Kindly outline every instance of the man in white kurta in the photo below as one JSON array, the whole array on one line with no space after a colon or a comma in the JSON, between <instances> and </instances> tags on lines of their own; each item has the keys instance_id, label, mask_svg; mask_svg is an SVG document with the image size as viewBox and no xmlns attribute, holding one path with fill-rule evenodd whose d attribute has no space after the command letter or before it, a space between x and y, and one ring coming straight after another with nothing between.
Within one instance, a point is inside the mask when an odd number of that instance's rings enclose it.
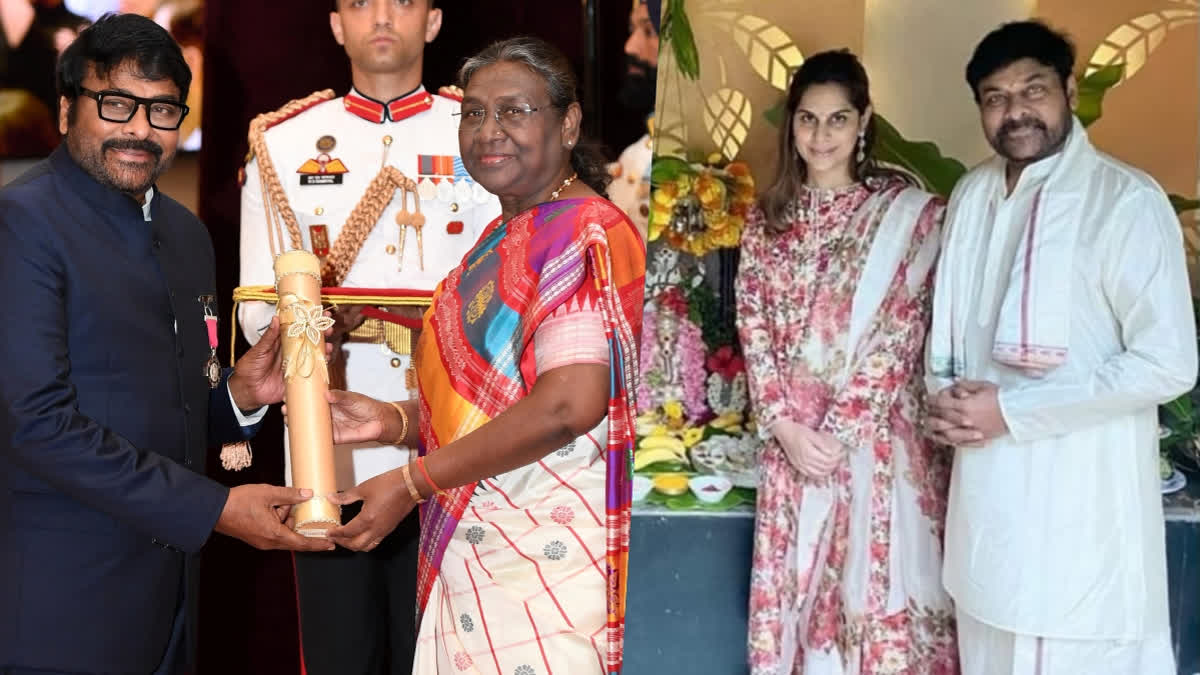
<instances>
[{"instance_id":1,"label":"man in white kurta","mask_svg":"<svg viewBox=\"0 0 1200 675\"><path fill-rule=\"evenodd\" d=\"M363 7L341 0L331 16L335 36L350 56L353 88L342 97L314 95L307 104L285 106L261 135L287 206L294 212L303 248L328 261L349 217L383 167L391 166L416 183L424 227L399 226L397 212L417 210L413 199L395 191L358 250L343 278L324 280L326 286L409 290L414 297L430 292L473 246L480 233L499 212L499 201L467 176L459 159L458 126L459 99L427 92L421 84L424 44L437 36L441 14L431 3L373 3ZM308 675L409 673L413 657L418 522L415 512L372 552L295 557L304 661ZM339 307L335 341L341 350L330 369L344 373L343 387L387 401L406 401L416 386L410 355L412 336L382 311L363 321L360 307ZM241 195L241 286L273 284L272 237L291 247L289 230L268 216L264 205L263 156L248 161ZM338 489L347 489L410 461L410 448L373 443L335 448ZM253 344L275 310L272 304L248 301L238 311L244 335ZM421 313L410 311L408 325Z\"/></svg>"},{"instance_id":2,"label":"man in white kurta","mask_svg":"<svg viewBox=\"0 0 1200 675\"><path fill-rule=\"evenodd\" d=\"M635 0L630 17L630 34L624 46L626 61L625 79L618 97L623 106L630 110L651 117L647 123L648 131L622 152L617 161L610 164L608 170L613 179L608 188L609 199L628 215L646 240L650 207L650 172L653 155L653 145L650 131L655 100L661 2L657 0Z\"/></svg>"},{"instance_id":3,"label":"man in white kurta","mask_svg":"<svg viewBox=\"0 0 1200 675\"><path fill-rule=\"evenodd\" d=\"M1008 24L983 40L967 70L987 135L998 154L971 171L956 187L949 206L930 340L930 432L939 440L957 446L950 489L943 582L957 604L962 668L965 675L1174 675L1168 613L1164 532L1157 464L1157 406L1191 389L1197 376L1196 338L1180 225L1161 188L1144 173L1094 149L1069 107L1074 104L1073 50L1065 39L1039 23Z\"/></svg>"},{"instance_id":4,"label":"man in white kurta","mask_svg":"<svg viewBox=\"0 0 1200 675\"><path fill-rule=\"evenodd\" d=\"M653 156L651 135L647 133L625 149L616 161L609 165L608 170L613 179L608 188L609 199L627 214L645 240L647 236L650 207L649 201L651 188L650 181L650 172Z\"/></svg>"}]
</instances>

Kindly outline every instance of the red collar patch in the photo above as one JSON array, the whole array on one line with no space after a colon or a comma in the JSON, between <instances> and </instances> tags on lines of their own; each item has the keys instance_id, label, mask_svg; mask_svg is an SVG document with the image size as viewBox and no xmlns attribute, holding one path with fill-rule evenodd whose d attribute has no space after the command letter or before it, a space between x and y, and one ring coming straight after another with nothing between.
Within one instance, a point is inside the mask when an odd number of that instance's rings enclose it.
<instances>
[{"instance_id":1,"label":"red collar patch","mask_svg":"<svg viewBox=\"0 0 1200 675\"><path fill-rule=\"evenodd\" d=\"M422 87L413 93L393 100L385 104L362 96L352 90L344 98L344 106L347 111L373 123L380 124L389 119L395 122L403 120L430 109L433 104L433 97Z\"/></svg>"}]
</instances>

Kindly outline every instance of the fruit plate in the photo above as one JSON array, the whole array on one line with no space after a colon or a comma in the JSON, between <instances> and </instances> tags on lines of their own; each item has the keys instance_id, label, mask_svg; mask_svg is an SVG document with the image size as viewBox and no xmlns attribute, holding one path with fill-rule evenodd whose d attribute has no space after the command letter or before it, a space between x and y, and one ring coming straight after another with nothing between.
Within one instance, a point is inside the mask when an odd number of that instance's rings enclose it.
<instances>
[{"instance_id":1,"label":"fruit plate","mask_svg":"<svg viewBox=\"0 0 1200 675\"><path fill-rule=\"evenodd\" d=\"M758 483L757 453L760 444L754 436L713 436L690 448L690 456L696 472L728 478L737 487L755 489Z\"/></svg>"}]
</instances>

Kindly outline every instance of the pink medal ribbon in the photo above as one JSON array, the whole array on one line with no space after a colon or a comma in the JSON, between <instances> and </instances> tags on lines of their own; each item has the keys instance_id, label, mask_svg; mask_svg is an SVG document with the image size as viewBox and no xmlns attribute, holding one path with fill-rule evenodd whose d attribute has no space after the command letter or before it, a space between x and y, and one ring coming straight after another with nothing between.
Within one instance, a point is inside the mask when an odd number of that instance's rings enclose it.
<instances>
[{"instance_id":1,"label":"pink medal ribbon","mask_svg":"<svg viewBox=\"0 0 1200 675\"><path fill-rule=\"evenodd\" d=\"M197 299L203 304L204 315L208 336L208 342L210 349L210 355L204 366L205 374L211 388L215 389L221 381L221 365L217 357L218 339L218 327L217 316L212 312L211 305L214 296L208 295L202 295Z\"/></svg>"},{"instance_id":2,"label":"pink medal ribbon","mask_svg":"<svg viewBox=\"0 0 1200 675\"><path fill-rule=\"evenodd\" d=\"M205 320L207 327L208 336L210 349L215 350L218 346L217 327L217 317L212 315L206 315Z\"/></svg>"}]
</instances>

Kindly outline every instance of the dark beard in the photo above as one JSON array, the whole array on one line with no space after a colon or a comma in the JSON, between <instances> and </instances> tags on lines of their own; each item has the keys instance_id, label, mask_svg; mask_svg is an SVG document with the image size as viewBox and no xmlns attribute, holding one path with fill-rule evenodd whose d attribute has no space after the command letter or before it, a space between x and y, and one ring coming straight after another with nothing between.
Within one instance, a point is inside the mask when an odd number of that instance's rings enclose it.
<instances>
[{"instance_id":1,"label":"dark beard","mask_svg":"<svg viewBox=\"0 0 1200 675\"><path fill-rule=\"evenodd\" d=\"M164 150L160 145L148 140L124 139L108 139L101 144L97 153L93 154L79 144L75 143L68 132L67 138L68 147L76 161L83 169L100 183L117 191L135 197L144 194L168 168L174 156L164 158ZM105 160L105 154L110 150L137 150L150 153L154 159L153 166L141 181L134 183L130 182L126 176L115 175L109 171L109 167Z\"/></svg>"},{"instance_id":2,"label":"dark beard","mask_svg":"<svg viewBox=\"0 0 1200 675\"><path fill-rule=\"evenodd\" d=\"M625 108L644 116L650 114L654 111L656 100L656 68L634 56L626 54L626 68L621 88L618 94L618 100ZM642 72L630 72L631 65L640 68Z\"/></svg>"}]
</instances>

